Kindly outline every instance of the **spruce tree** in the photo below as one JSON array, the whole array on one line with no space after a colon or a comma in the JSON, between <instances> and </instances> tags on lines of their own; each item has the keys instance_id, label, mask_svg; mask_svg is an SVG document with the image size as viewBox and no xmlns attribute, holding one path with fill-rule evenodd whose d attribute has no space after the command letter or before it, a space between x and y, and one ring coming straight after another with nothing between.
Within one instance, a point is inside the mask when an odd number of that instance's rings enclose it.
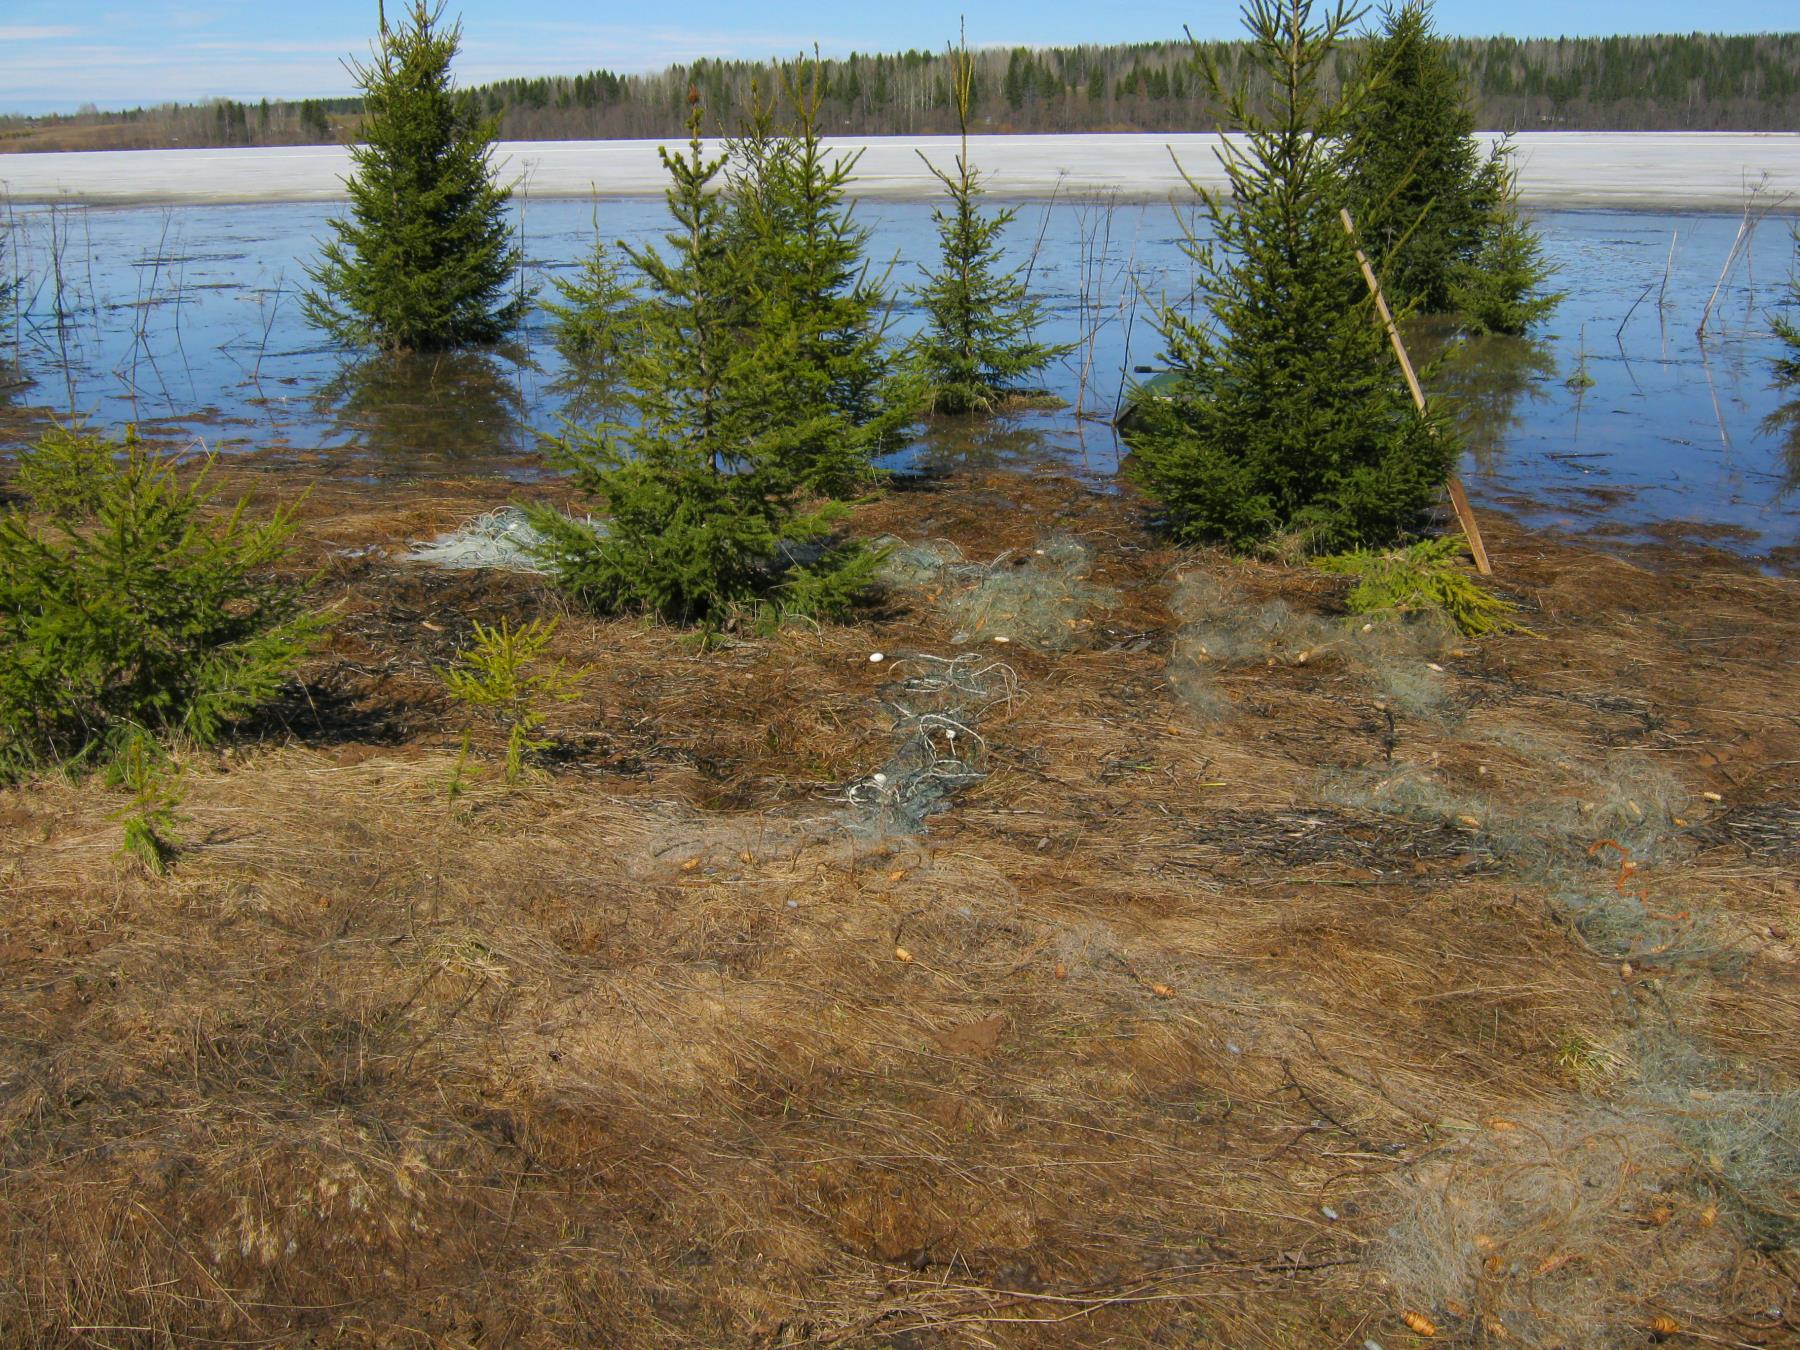
<instances>
[{"instance_id":1,"label":"spruce tree","mask_svg":"<svg viewBox=\"0 0 1800 1350\"><path fill-rule=\"evenodd\" d=\"M479 119L454 90L450 66L460 46L461 24L444 25L442 0L413 0L400 26L390 28L383 13L372 62L349 65L363 93L362 141L351 147L350 214L330 221L335 234L309 272L313 285L302 301L307 319L342 342L391 350L437 350L497 340L517 324L525 305L511 287L519 260L506 215L511 190L496 183L492 157L497 121Z\"/></svg>"},{"instance_id":2,"label":"spruce tree","mask_svg":"<svg viewBox=\"0 0 1800 1350\"><path fill-rule=\"evenodd\" d=\"M150 735L205 745L274 699L327 628L326 617L306 605L308 584L287 577L293 510L256 522L241 499L231 510L217 511L208 458L193 476L176 456L152 451L129 434L122 444L59 428L20 452L19 473L31 507L0 510L0 783L52 762L92 763L109 759L137 736Z\"/></svg>"},{"instance_id":3,"label":"spruce tree","mask_svg":"<svg viewBox=\"0 0 1800 1350\"><path fill-rule=\"evenodd\" d=\"M1463 308L1472 327L1482 331L1521 332L1559 298L1538 294L1548 274L1535 235L1519 216L1507 141L1486 158L1478 150L1469 88L1452 61L1447 43L1432 30L1430 0L1407 0L1384 11L1382 29L1365 48L1357 78L1368 92L1346 115L1343 130L1346 200L1394 307L1437 314Z\"/></svg>"},{"instance_id":4,"label":"spruce tree","mask_svg":"<svg viewBox=\"0 0 1800 1350\"><path fill-rule=\"evenodd\" d=\"M1772 320L1773 331L1787 344L1788 354L1776 361L1776 375L1785 384L1800 383L1800 321L1777 314ZM1795 256L1788 283L1788 302L1800 307L1800 225L1794 228Z\"/></svg>"},{"instance_id":5,"label":"spruce tree","mask_svg":"<svg viewBox=\"0 0 1800 1350\"><path fill-rule=\"evenodd\" d=\"M6 226L0 229L0 305L9 304L20 283L19 278L12 271L9 263L10 221Z\"/></svg>"},{"instance_id":6,"label":"spruce tree","mask_svg":"<svg viewBox=\"0 0 1800 1350\"><path fill-rule=\"evenodd\" d=\"M742 318L771 364L769 376L786 394L763 405L761 434L800 488L826 496L849 494L868 484L875 457L895 447L918 402L918 388L892 366L886 339L887 301L879 281L871 277L866 253L869 231L855 221L846 193L860 155L828 156L819 123L827 92L817 57L798 61L781 72L790 129L775 135L769 105L753 105L751 123L734 145L730 216L732 237L750 281Z\"/></svg>"},{"instance_id":7,"label":"spruce tree","mask_svg":"<svg viewBox=\"0 0 1800 1350\"><path fill-rule=\"evenodd\" d=\"M1218 151L1230 184L1230 199L1196 186L1212 238L1186 245L1198 269L1203 317L1166 304L1158 316L1169 364L1180 373L1170 399L1146 401L1140 428L1131 435L1134 478L1162 504L1170 532L1183 541L1215 539L1246 549L1285 531L1316 552L1391 544L1415 531L1444 484L1458 454L1452 434L1416 412L1374 314L1338 212L1346 189L1333 149L1354 104L1321 95L1318 82L1354 14L1340 2L1315 19L1313 0L1250 0L1243 10L1253 62L1270 85L1267 114L1255 110L1244 90L1228 91L1203 54L1201 69L1231 122L1249 134Z\"/></svg>"},{"instance_id":8,"label":"spruce tree","mask_svg":"<svg viewBox=\"0 0 1800 1350\"><path fill-rule=\"evenodd\" d=\"M596 231L595 241L571 277L556 277L552 283L561 301L544 300L542 307L551 318L551 338L566 361L590 370L608 366L634 339L642 322L637 294L626 276L617 252Z\"/></svg>"},{"instance_id":9,"label":"spruce tree","mask_svg":"<svg viewBox=\"0 0 1800 1350\"><path fill-rule=\"evenodd\" d=\"M930 409L943 413L990 412L1027 390L1022 384L1072 348L1038 343L1033 334L1043 318L1037 303L1029 298L1019 269L1001 270L1001 237L1017 213L1010 207L985 215L977 204L983 190L968 151L968 123L974 97L974 63L964 42L949 52L952 101L958 115L961 143L954 174L925 163L946 189L948 204L932 211L940 243L939 270L925 270L925 285L912 288L926 315L926 327L913 346Z\"/></svg>"},{"instance_id":10,"label":"spruce tree","mask_svg":"<svg viewBox=\"0 0 1800 1350\"><path fill-rule=\"evenodd\" d=\"M1490 158L1485 171L1497 182L1496 200L1476 250L1453 271L1450 288L1450 308L1457 312L1468 332L1522 336L1558 306L1563 293L1545 291L1544 284L1553 269L1545 259L1539 235L1524 220L1516 204L1515 176L1507 160L1508 146L1503 142Z\"/></svg>"},{"instance_id":11,"label":"spruce tree","mask_svg":"<svg viewBox=\"0 0 1800 1350\"><path fill-rule=\"evenodd\" d=\"M769 415L786 397L793 333L745 323L745 297L761 258L747 250L728 222L730 199L714 189L726 161L702 153L699 100L692 96L687 153L660 152L671 181L665 196L675 227L665 238L666 250L629 249L645 295L643 338L627 355L625 399L632 417L574 433L563 446L579 487L598 498L606 518L598 532L570 522L553 511L535 511L533 520L548 539L547 558L562 587L601 610L649 611L670 619L716 626L744 607L780 594L797 607L828 610L840 606L871 576L872 558L858 549L830 550L807 567L792 564L797 547L824 536L836 514L830 507L804 513L799 508L801 485L793 454L794 430Z\"/></svg>"}]
</instances>

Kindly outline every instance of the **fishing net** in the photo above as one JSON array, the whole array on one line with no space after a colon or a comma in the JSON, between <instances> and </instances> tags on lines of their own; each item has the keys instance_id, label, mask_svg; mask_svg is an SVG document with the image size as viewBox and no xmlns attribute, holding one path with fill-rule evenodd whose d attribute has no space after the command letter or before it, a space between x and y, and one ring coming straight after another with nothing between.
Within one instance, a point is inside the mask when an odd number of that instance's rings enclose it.
<instances>
[{"instance_id":1,"label":"fishing net","mask_svg":"<svg viewBox=\"0 0 1800 1350\"><path fill-rule=\"evenodd\" d=\"M922 654L899 658L892 665L898 678L883 690L896 748L881 769L847 788L847 821L853 833L866 838L908 835L922 831L929 816L943 809L954 794L986 778L987 744L976 725L997 705L1011 706L1018 696L1017 674L1008 665L971 652L948 658Z\"/></svg>"},{"instance_id":2,"label":"fishing net","mask_svg":"<svg viewBox=\"0 0 1800 1350\"><path fill-rule=\"evenodd\" d=\"M546 541L522 508L511 505L482 514L463 526L416 546L403 555L404 559L450 570L500 570L541 574L546 570L541 554ZM592 519L564 518L598 533L604 531L604 525Z\"/></svg>"},{"instance_id":3,"label":"fishing net","mask_svg":"<svg viewBox=\"0 0 1800 1350\"><path fill-rule=\"evenodd\" d=\"M1093 556L1086 545L1072 536L1055 534L1028 552L1006 551L987 563L969 561L955 545L943 540L914 544L894 539L879 541L890 549L883 566L883 578L892 587L920 592L939 606L957 627L950 641L957 645L996 640L1019 642L1045 651L1061 651L1080 646L1091 621L1086 616L1091 609L1116 603L1118 594L1089 580Z\"/></svg>"},{"instance_id":4,"label":"fishing net","mask_svg":"<svg viewBox=\"0 0 1800 1350\"><path fill-rule=\"evenodd\" d=\"M1663 766L1636 754L1620 753L1609 756L1598 770L1591 771L1575 806L1578 820L1571 833L1591 846L1610 841L1638 862L1665 859L1694 806L1686 788Z\"/></svg>"},{"instance_id":5,"label":"fishing net","mask_svg":"<svg viewBox=\"0 0 1800 1350\"><path fill-rule=\"evenodd\" d=\"M1401 715L1428 721L1444 722L1453 719L1457 713L1448 674L1438 663L1459 645L1460 635L1451 621L1440 612L1429 610L1383 616L1362 621L1348 620L1342 626L1343 637L1332 647L1363 679L1381 705Z\"/></svg>"},{"instance_id":6,"label":"fishing net","mask_svg":"<svg viewBox=\"0 0 1800 1350\"><path fill-rule=\"evenodd\" d=\"M1309 659L1315 651L1327 647L1337 634L1330 625L1314 617L1297 614L1284 601L1276 600L1256 605L1234 606L1215 611L1181 629L1177 642L1196 661L1227 670L1278 663L1285 664Z\"/></svg>"},{"instance_id":7,"label":"fishing net","mask_svg":"<svg viewBox=\"0 0 1800 1350\"><path fill-rule=\"evenodd\" d=\"M1398 1218L1373 1253L1408 1307L1478 1328L1487 1339L1590 1350L1641 1344L1655 1317L1686 1308L1730 1316L1780 1319L1791 1292L1758 1282L1739 1258L1740 1242L1765 1250L1793 1249L1800 1237L1800 1093L1778 1090L1672 1031L1641 1035L1631 1052L1631 1082L1615 1101L1573 1097L1563 1109L1493 1120L1440 1148L1398 1180Z\"/></svg>"},{"instance_id":8,"label":"fishing net","mask_svg":"<svg viewBox=\"0 0 1800 1350\"><path fill-rule=\"evenodd\" d=\"M1321 784L1318 796L1328 804L1400 817L1430 825L1454 825L1490 836L1498 835L1501 846L1511 842L1512 828L1497 820L1486 798L1451 787L1420 765L1398 763L1378 769L1351 770L1328 775ZM1495 850L1505 855L1504 846Z\"/></svg>"},{"instance_id":9,"label":"fishing net","mask_svg":"<svg viewBox=\"0 0 1800 1350\"><path fill-rule=\"evenodd\" d=\"M1714 910L1695 907L1674 909L1675 901L1658 902L1649 890L1558 891L1552 902L1556 911L1578 931L1591 950L1606 957L1640 966L1678 967L1684 970L1721 974L1740 968L1747 958L1743 936Z\"/></svg>"},{"instance_id":10,"label":"fishing net","mask_svg":"<svg viewBox=\"0 0 1800 1350\"><path fill-rule=\"evenodd\" d=\"M1570 781L1545 786L1527 805L1506 808L1482 794L1456 786L1430 768L1409 762L1330 773L1317 790L1326 803L1436 824L1454 824L1475 833L1521 875L1582 891L1591 890L1598 876L1668 860L1676 851L1693 804L1685 788L1664 767L1631 754L1616 754L1595 767L1565 766Z\"/></svg>"},{"instance_id":11,"label":"fishing net","mask_svg":"<svg viewBox=\"0 0 1800 1350\"><path fill-rule=\"evenodd\" d=\"M1372 692L1377 703L1407 717L1443 721L1454 712L1448 676L1436 663L1457 645L1455 626L1440 614L1424 612L1375 618L1333 620L1296 611L1283 600L1251 602L1206 573L1188 573L1177 580L1174 609L1184 622L1176 636L1167 671L1173 690L1207 720L1217 720L1231 712L1231 701L1219 686L1220 675L1254 668L1335 660L1350 668Z\"/></svg>"},{"instance_id":12,"label":"fishing net","mask_svg":"<svg viewBox=\"0 0 1800 1350\"><path fill-rule=\"evenodd\" d=\"M1442 1331L1467 1329L1478 1343L1560 1346L1568 1350L1611 1350L1640 1344L1660 1308L1704 1299L1733 1266L1737 1243L1686 1187L1692 1175L1688 1155L1670 1121L1656 1111L1583 1105L1564 1112L1488 1122L1469 1137L1445 1144L1400 1181L1400 1218L1377 1246L1375 1256L1405 1306L1429 1317Z\"/></svg>"},{"instance_id":13,"label":"fishing net","mask_svg":"<svg viewBox=\"0 0 1800 1350\"><path fill-rule=\"evenodd\" d=\"M1296 614L1284 601L1273 601L1257 605L1246 604L1237 593L1204 572L1181 575L1175 583L1174 610L1184 623L1175 636L1166 672L1172 690L1204 721L1216 723L1232 715L1235 705L1220 685L1220 676L1233 670L1298 660L1329 636L1329 627L1317 619Z\"/></svg>"},{"instance_id":14,"label":"fishing net","mask_svg":"<svg viewBox=\"0 0 1800 1350\"><path fill-rule=\"evenodd\" d=\"M1800 1091L1780 1090L1740 1064L1727 1062L1676 1034L1665 1032L1646 1036L1638 1048L1638 1096L1647 1106L1661 1109L1698 1170L1693 1183L1698 1194L1717 1203L1738 1224L1749 1243L1765 1249L1800 1249Z\"/></svg>"}]
</instances>

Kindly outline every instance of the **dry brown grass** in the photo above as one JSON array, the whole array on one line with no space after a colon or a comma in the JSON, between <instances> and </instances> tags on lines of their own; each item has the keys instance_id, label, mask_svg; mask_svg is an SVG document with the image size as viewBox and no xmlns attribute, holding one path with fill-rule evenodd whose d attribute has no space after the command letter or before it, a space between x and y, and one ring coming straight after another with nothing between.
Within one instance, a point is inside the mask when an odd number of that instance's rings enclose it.
<instances>
[{"instance_id":1,"label":"dry brown grass","mask_svg":"<svg viewBox=\"0 0 1800 1350\"><path fill-rule=\"evenodd\" d=\"M867 532L952 540L979 558L1063 529L1095 551L1095 583L1120 595L1069 654L1009 649L1022 697L983 719L991 773L916 839L857 840L843 826L843 789L890 750L871 650L948 652L951 618L905 599L861 624L699 651L667 628L567 615L555 654L595 666L579 700L552 712L561 749L518 791L488 775L453 809L444 796L459 727L432 677L476 620L561 610L527 578L435 575L333 549L429 536L499 502L503 489L477 480L380 491L323 481L306 507L308 560L343 619L306 689L230 751L190 763L184 853L165 880L126 867L102 787L44 782L0 794L0 1342L6 1345L1325 1346L1416 1343L1401 1314L1429 1317L1447 1343L1559 1345L1647 1345L1660 1315L1705 1345L1795 1345L1794 1254L1764 1242L1639 1087L1641 1038L1668 1028L1779 1093L1800 1075L1791 858L1779 856L1800 750L1791 694L1800 635L1793 585L1710 562L1677 575L1494 529L1502 576L1546 639L1494 638L1444 658L1451 717L1388 720L1355 670L1329 657L1226 671L1227 720L1203 719L1169 690L1175 576L1199 569L1309 614L1330 611L1331 578L1164 549L1141 530L1130 501L1057 480L1000 475L893 495L861 512ZM1594 796L1622 753L1661 767L1695 798L1663 854L1628 878L1656 910L1706 911L1735 944L1728 966L1606 956L1558 904L1559 891L1619 892L1616 861L1550 848L1524 865L1517 832L1326 802L1326 776L1408 770L1513 822ZM1574 1186L1575 1207L1515 1193L1521 1174ZM245 480L263 494L290 491L288 471ZM1624 1120L1651 1142L1615 1149Z\"/></svg>"}]
</instances>

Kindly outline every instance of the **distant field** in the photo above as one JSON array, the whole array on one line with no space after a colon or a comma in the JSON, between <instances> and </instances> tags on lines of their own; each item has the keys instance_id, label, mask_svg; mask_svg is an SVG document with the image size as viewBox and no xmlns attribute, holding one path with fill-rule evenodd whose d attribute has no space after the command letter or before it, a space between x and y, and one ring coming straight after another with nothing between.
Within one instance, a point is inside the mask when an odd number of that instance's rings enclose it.
<instances>
[{"instance_id":1,"label":"distant field","mask_svg":"<svg viewBox=\"0 0 1800 1350\"><path fill-rule=\"evenodd\" d=\"M1771 191L1800 193L1800 135L1775 133L1549 132L1517 136L1521 194L1530 205L1726 210L1740 207L1747 187L1767 175ZM329 200L338 197L349 160L343 147L290 147L0 155L0 183L16 202L74 201L99 204ZM993 194L1042 197L1053 192L1117 192L1128 197L1155 198L1183 188L1182 170L1212 187L1221 183L1215 134L976 136L970 146ZM654 140L502 143L499 156L533 196L638 195L661 192L664 182ZM879 137L835 142L838 149L863 151L856 191L865 197L926 197L938 188L925 161L949 165L957 143L950 137Z\"/></svg>"}]
</instances>

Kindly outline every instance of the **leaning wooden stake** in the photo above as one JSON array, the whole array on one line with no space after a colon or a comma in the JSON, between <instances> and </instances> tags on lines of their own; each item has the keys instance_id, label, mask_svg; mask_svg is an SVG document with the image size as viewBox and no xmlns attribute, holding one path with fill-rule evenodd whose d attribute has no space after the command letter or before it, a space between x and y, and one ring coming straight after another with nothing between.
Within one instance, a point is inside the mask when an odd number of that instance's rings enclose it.
<instances>
[{"instance_id":1,"label":"leaning wooden stake","mask_svg":"<svg viewBox=\"0 0 1800 1350\"><path fill-rule=\"evenodd\" d=\"M1422 415L1426 412L1425 397L1373 268L1360 246L1355 246L1355 255L1402 370L1415 405ZM1484 576L1492 575L1492 570L1483 539L1473 511L1458 477L1451 475L1447 484L1450 501L1463 531L1479 573ZM1347 233L1355 244L1356 230L1348 209L1340 209L1340 216Z\"/></svg>"}]
</instances>

